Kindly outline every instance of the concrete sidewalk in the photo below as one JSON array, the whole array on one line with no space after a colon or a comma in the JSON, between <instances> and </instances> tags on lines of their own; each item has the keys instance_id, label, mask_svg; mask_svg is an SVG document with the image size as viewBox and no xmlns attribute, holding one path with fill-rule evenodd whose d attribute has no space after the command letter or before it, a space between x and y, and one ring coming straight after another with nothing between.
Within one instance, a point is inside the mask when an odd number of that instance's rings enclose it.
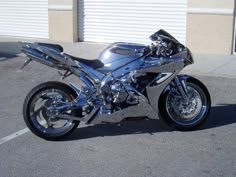
<instances>
[{"instance_id":1,"label":"concrete sidewalk","mask_svg":"<svg viewBox=\"0 0 236 177\"><path fill-rule=\"evenodd\" d=\"M104 48L110 44L99 43L85 42L72 43L68 43L52 41L48 41L35 39L35 40L30 39L12 38L0 37L0 61L5 59L11 57L17 56L20 52L20 47L17 41L28 41L30 42L37 41L53 43L57 43L63 46L66 53L79 57L91 59L95 59ZM183 71L183 73L211 76L218 76L225 77L236 78L236 55L228 55L206 54L200 54L194 53L194 57L195 63L187 67Z\"/></svg>"},{"instance_id":2,"label":"concrete sidewalk","mask_svg":"<svg viewBox=\"0 0 236 177\"><path fill-rule=\"evenodd\" d=\"M183 70L183 72L191 74L205 75L208 76L216 76L225 77L236 78L236 56L234 55L226 55L208 54L194 54L194 64L187 67Z\"/></svg>"}]
</instances>

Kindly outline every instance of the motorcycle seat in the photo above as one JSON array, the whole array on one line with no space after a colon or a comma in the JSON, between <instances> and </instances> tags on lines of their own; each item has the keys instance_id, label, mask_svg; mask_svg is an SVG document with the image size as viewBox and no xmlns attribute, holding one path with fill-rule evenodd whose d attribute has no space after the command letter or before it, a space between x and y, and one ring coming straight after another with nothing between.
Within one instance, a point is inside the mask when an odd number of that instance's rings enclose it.
<instances>
[{"instance_id":1,"label":"motorcycle seat","mask_svg":"<svg viewBox=\"0 0 236 177\"><path fill-rule=\"evenodd\" d=\"M94 59L88 60L90 59L77 58L79 57L70 56L71 59L72 57L72 59L84 64L89 66L93 68L94 69L100 68L104 66L104 62L103 64L100 60L96 59Z\"/></svg>"},{"instance_id":2,"label":"motorcycle seat","mask_svg":"<svg viewBox=\"0 0 236 177\"><path fill-rule=\"evenodd\" d=\"M41 43L36 43L37 45L49 48L54 50L58 52L63 52L64 48L63 50L63 47L57 44L42 43Z\"/></svg>"}]
</instances>

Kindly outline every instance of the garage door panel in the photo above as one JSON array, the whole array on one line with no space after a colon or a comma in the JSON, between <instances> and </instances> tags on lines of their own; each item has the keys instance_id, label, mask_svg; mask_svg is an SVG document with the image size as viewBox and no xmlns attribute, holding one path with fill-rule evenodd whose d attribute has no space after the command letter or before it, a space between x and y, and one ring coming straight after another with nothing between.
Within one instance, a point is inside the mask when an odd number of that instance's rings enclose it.
<instances>
[{"instance_id":1,"label":"garage door panel","mask_svg":"<svg viewBox=\"0 0 236 177\"><path fill-rule=\"evenodd\" d=\"M166 30L175 36L179 40L183 43L185 43L186 25L186 16L187 0L145 0L147 1L139 0L115 0L117 1L109 0L78 0L78 28L79 38L85 41L106 42L110 42L121 41L145 43L146 44L151 43L148 39L149 36L156 31L161 28Z\"/></svg>"},{"instance_id":2,"label":"garage door panel","mask_svg":"<svg viewBox=\"0 0 236 177\"><path fill-rule=\"evenodd\" d=\"M48 0L20 0L22 1L16 0L1 0L0 3L0 35L9 36L29 37L44 38L48 38Z\"/></svg>"}]
</instances>

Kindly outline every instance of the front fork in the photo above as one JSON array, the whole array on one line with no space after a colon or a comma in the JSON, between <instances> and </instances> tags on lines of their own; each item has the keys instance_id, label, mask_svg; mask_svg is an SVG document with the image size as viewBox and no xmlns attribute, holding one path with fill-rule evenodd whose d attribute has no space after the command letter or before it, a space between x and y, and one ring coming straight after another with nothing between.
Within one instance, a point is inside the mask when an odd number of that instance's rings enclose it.
<instances>
[{"instance_id":1,"label":"front fork","mask_svg":"<svg viewBox=\"0 0 236 177\"><path fill-rule=\"evenodd\" d=\"M179 91L184 100L187 100L188 99L188 95L186 83L186 79L179 79L178 75L176 78L175 76L174 83L176 87Z\"/></svg>"}]
</instances>

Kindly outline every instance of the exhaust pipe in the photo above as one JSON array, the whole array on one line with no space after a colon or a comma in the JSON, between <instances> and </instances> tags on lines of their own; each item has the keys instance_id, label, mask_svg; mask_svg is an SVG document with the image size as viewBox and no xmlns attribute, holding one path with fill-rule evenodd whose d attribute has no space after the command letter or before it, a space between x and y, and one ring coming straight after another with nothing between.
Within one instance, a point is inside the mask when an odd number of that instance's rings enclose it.
<instances>
[{"instance_id":1,"label":"exhaust pipe","mask_svg":"<svg viewBox=\"0 0 236 177\"><path fill-rule=\"evenodd\" d=\"M57 62L58 62L63 65L69 65L69 63L67 59L62 55L59 53L52 50L49 49L51 48L48 48L40 46L36 46L35 49L40 52L52 58Z\"/></svg>"},{"instance_id":2,"label":"exhaust pipe","mask_svg":"<svg viewBox=\"0 0 236 177\"><path fill-rule=\"evenodd\" d=\"M60 69L67 69L71 66L76 66L76 63L71 59L62 55L62 54L53 50L52 50L49 48L32 43L23 43L24 45L22 48L22 52L29 56L31 58L39 62L48 66L53 67Z\"/></svg>"},{"instance_id":3,"label":"exhaust pipe","mask_svg":"<svg viewBox=\"0 0 236 177\"><path fill-rule=\"evenodd\" d=\"M22 52L26 54L27 56L33 60L34 60L42 64L46 65L50 67L56 67L56 66L55 62L54 64L52 60L51 62L50 59L45 56L42 56L42 53L39 52L33 49L23 47L22 50Z\"/></svg>"},{"instance_id":4,"label":"exhaust pipe","mask_svg":"<svg viewBox=\"0 0 236 177\"><path fill-rule=\"evenodd\" d=\"M89 123L92 121L98 112L100 107L95 107L89 114L83 117L76 117L71 115L61 114L57 115L56 117L63 119L66 119L78 121L83 121Z\"/></svg>"}]
</instances>

